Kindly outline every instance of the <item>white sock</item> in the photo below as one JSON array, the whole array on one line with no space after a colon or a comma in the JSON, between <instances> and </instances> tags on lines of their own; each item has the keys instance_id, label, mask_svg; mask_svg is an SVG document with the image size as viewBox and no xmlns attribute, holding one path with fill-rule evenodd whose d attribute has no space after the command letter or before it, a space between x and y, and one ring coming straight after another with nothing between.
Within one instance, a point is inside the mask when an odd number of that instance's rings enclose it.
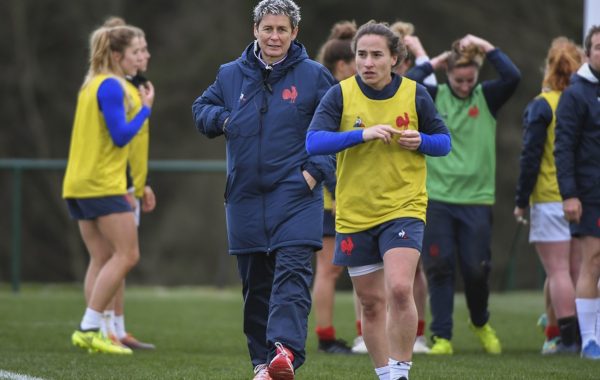
<instances>
[{"instance_id":1,"label":"white sock","mask_svg":"<svg viewBox=\"0 0 600 380\"><path fill-rule=\"evenodd\" d=\"M102 322L102 313L89 308L86 308L84 315L80 324L80 329L84 331L87 330L96 330L100 329Z\"/></svg>"},{"instance_id":2,"label":"white sock","mask_svg":"<svg viewBox=\"0 0 600 380\"><path fill-rule=\"evenodd\" d=\"M600 298L596 298L596 318L595 329L596 341L599 342L600 342Z\"/></svg>"},{"instance_id":3,"label":"white sock","mask_svg":"<svg viewBox=\"0 0 600 380\"><path fill-rule=\"evenodd\" d=\"M596 339L595 332L597 316L597 309L598 299L592 299L576 298L575 302L576 302L577 315L578 319L582 342L582 347L584 347L591 341Z\"/></svg>"},{"instance_id":4,"label":"white sock","mask_svg":"<svg viewBox=\"0 0 600 380\"><path fill-rule=\"evenodd\" d=\"M114 326L117 338L121 339L125 338L127 334L125 328L124 315L115 315L114 318Z\"/></svg>"},{"instance_id":5,"label":"white sock","mask_svg":"<svg viewBox=\"0 0 600 380\"><path fill-rule=\"evenodd\" d=\"M116 332L114 327L114 323L115 315L114 310L105 310L103 314L103 317L105 325L106 332L106 336L116 336Z\"/></svg>"},{"instance_id":6,"label":"white sock","mask_svg":"<svg viewBox=\"0 0 600 380\"><path fill-rule=\"evenodd\" d=\"M390 380L396 380L404 377L408 380L409 371L412 365L412 361L399 361L394 359L390 357L388 361L388 365L390 372Z\"/></svg>"},{"instance_id":7,"label":"white sock","mask_svg":"<svg viewBox=\"0 0 600 380\"><path fill-rule=\"evenodd\" d=\"M390 374L388 365L384 367L375 368L376 375L378 376L379 380L388 380L390 379L389 374Z\"/></svg>"}]
</instances>

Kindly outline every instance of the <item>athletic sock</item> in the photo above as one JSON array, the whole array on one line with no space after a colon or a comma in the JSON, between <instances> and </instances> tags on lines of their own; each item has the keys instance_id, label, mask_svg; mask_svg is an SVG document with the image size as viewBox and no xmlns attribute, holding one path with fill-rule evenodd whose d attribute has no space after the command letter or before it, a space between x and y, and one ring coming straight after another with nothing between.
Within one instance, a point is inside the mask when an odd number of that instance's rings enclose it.
<instances>
[{"instance_id":1,"label":"athletic sock","mask_svg":"<svg viewBox=\"0 0 600 380\"><path fill-rule=\"evenodd\" d=\"M577 322L577 318L574 314L573 316L565 317L566 318L561 318L557 320L560 331L560 335L562 343L567 346L571 346L577 342L578 327Z\"/></svg>"},{"instance_id":2,"label":"athletic sock","mask_svg":"<svg viewBox=\"0 0 600 380\"><path fill-rule=\"evenodd\" d=\"M409 371L412 365L412 361L399 361L394 359L390 357L388 361L388 366L390 370L390 380L396 380L405 377L407 380L409 377Z\"/></svg>"},{"instance_id":3,"label":"athletic sock","mask_svg":"<svg viewBox=\"0 0 600 380\"><path fill-rule=\"evenodd\" d=\"M315 331L317 335L319 340L326 341L331 341L335 340L335 329L332 325L327 327L316 327Z\"/></svg>"},{"instance_id":4,"label":"athletic sock","mask_svg":"<svg viewBox=\"0 0 600 380\"><path fill-rule=\"evenodd\" d=\"M595 327L596 341L599 342L600 342L600 298L596 298L596 323Z\"/></svg>"},{"instance_id":5,"label":"athletic sock","mask_svg":"<svg viewBox=\"0 0 600 380\"><path fill-rule=\"evenodd\" d=\"M387 366L383 367L375 368L375 372L379 379L380 380L389 380L390 378L390 373L389 366Z\"/></svg>"},{"instance_id":6,"label":"athletic sock","mask_svg":"<svg viewBox=\"0 0 600 380\"><path fill-rule=\"evenodd\" d=\"M114 326L117 338L121 340L127 336L126 330L125 328L124 315L115 315L114 320Z\"/></svg>"},{"instance_id":7,"label":"athletic sock","mask_svg":"<svg viewBox=\"0 0 600 380\"><path fill-rule=\"evenodd\" d=\"M80 324L80 328L82 331L91 330L99 330L101 326L102 320L102 313L94 310L90 308L86 308L84 315Z\"/></svg>"},{"instance_id":8,"label":"athletic sock","mask_svg":"<svg viewBox=\"0 0 600 380\"><path fill-rule=\"evenodd\" d=\"M560 336L560 330L559 326L555 325L547 325L545 329L545 332L546 340L550 340L559 336Z\"/></svg>"},{"instance_id":9,"label":"athletic sock","mask_svg":"<svg viewBox=\"0 0 600 380\"><path fill-rule=\"evenodd\" d=\"M596 340L595 331L597 315L596 311L598 299L592 299L576 298L576 307L583 348L592 340Z\"/></svg>"},{"instance_id":10,"label":"athletic sock","mask_svg":"<svg viewBox=\"0 0 600 380\"><path fill-rule=\"evenodd\" d=\"M115 314L114 310L105 310L103 314L103 319L106 327L106 336L116 336L116 333L114 325L114 320Z\"/></svg>"},{"instance_id":11,"label":"athletic sock","mask_svg":"<svg viewBox=\"0 0 600 380\"><path fill-rule=\"evenodd\" d=\"M425 332L425 321L423 320L418 320L418 323L416 336L419 337L419 336L423 336Z\"/></svg>"},{"instance_id":12,"label":"athletic sock","mask_svg":"<svg viewBox=\"0 0 600 380\"><path fill-rule=\"evenodd\" d=\"M362 325L361 320L356 320L356 324L357 336L362 336Z\"/></svg>"}]
</instances>

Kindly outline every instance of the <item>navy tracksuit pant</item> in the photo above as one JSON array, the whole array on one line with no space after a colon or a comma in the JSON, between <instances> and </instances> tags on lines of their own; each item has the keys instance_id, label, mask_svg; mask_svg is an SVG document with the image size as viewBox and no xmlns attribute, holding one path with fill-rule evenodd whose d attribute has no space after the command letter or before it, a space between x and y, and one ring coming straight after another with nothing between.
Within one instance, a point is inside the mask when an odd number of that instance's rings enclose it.
<instances>
[{"instance_id":1,"label":"navy tracksuit pant","mask_svg":"<svg viewBox=\"0 0 600 380\"><path fill-rule=\"evenodd\" d=\"M489 276L491 268L491 248L492 208L487 205L461 205L429 200L427 209L426 224L423 242L422 261L427 276L432 318L430 329L433 335L450 340L452 337L455 275L457 258L463 278L466 301L472 323L480 328L489 320L488 304L489 294Z\"/></svg>"},{"instance_id":2,"label":"navy tracksuit pant","mask_svg":"<svg viewBox=\"0 0 600 380\"><path fill-rule=\"evenodd\" d=\"M308 317L311 307L310 285L312 280L312 257L315 247L305 246L281 247L270 254L262 253L237 255L238 269L243 285L244 311L244 330L253 366L270 362L275 355L275 342L280 342L294 353L294 367L298 368L305 361L305 345L307 337Z\"/></svg>"}]
</instances>

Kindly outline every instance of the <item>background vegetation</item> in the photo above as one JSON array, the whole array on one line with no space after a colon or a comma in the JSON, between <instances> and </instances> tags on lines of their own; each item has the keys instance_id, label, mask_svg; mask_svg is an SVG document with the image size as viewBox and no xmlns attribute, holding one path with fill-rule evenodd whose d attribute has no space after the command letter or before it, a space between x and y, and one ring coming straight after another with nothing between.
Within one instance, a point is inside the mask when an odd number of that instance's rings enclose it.
<instances>
[{"instance_id":1,"label":"background vegetation","mask_svg":"<svg viewBox=\"0 0 600 380\"><path fill-rule=\"evenodd\" d=\"M157 96L151 120L151 159L224 159L224 143L222 139L212 141L197 135L191 119L191 104L214 79L219 64L235 59L252 38L251 10L256 1L128 0L82 1L52 0L5 0L0 2L0 158L66 158L77 91L86 70L88 35L110 15L119 15L145 30L152 54L148 76L156 86ZM493 245L495 289L502 289L516 227L512 217L514 192L521 141L521 114L527 102L539 92L544 55L551 40L560 34L582 42L582 0L485 1L457 0L441 2L432 0L408 1L387 0L354 2L338 0L297 0L302 9L299 39L313 57L335 21L352 18L360 24L372 19L392 22L398 19L414 22L418 35L431 56L448 48L452 41L470 32L487 39L507 52L521 70L523 79L515 95L499 113L497 145L498 149L497 191ZM150 173L159 202L156 211L143 217L141 229L142 261L129 277L131 282L163 285L236 283L234 260L226 256L225 224L222 203L224 174ZM24 175L23 278L27 281L79 281L83 275L87 257L75 224L69 219L61 196L62 172L28 172ZM0 282L9 279L11 180L9 171L0 172L0 259ZM523 233L517 240L517 287L533 288L540 284L537 260ZM485 66L481 78L489 78L495 73Z\"/></svg>"}]
</instances>

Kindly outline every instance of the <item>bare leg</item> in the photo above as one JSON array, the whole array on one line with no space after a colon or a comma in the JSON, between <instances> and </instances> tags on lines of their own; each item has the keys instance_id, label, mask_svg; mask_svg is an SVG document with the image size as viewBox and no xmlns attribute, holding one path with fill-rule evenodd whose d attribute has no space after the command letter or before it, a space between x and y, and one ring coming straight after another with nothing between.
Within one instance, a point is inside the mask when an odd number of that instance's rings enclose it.
<instances>
[{"instance_id":1,"label":"bare leg","mask_svg":"<svg viewBox=\"0 0 600 380\"><path fill-rule=\"evenodd\" d=\"M413 348L417 326L417 312L413 295L413 284L419 257L418 251L411 248L394 248L385 253L384 258L386 299L388 304L387 327L387 334L390 351L390 357L399 361L411 361Z\"/></svg>"},{"instance_id":2,"label":"bare leg","mask_svg":"<svg viewBox=\"0 0 600 380\"><path fill-rule=\"evenodd\" d=\"M88 307L97 311L103 311L115 294L129 270L136 264L139 259L139 250L136 226L133 213L128 212L108 215L98 218L96 222L99 231L110 243L114 253L99 272L88 303Z\"/></svg>"},{"instance_id":3,"label":"bare leg","mask_svg":"<svg viewBox=\"0 0 600 380\"><path fill-rule=\"evenodd\" d=\"M417 310L418 320L425 320L427 299L428 291L426 278L424 272L422 268L421 260L419 260L415 276L413 288L413 293L416 306Z\"/></svg>"},{"instance_id":4,"label":"bare leg","mask_svg":"<svg viewBox=\"0 0 600 380\"><path fill-rule=\"evenodd\" d=\"M113 300L113 305L115 313L115 315L123 315L124 313L124 298L125 284L125 280L123 280L121 285L118 289Z\"/></svg>"},{"instance_id":5,"label":"bare leg","mask_svg":"<svg viewBox=\"0 0 600 380\"><path fill-rule=\"evenodd\" d=\"M313 300L315 308L316 328L325 328L333 325L333 315L336 281L344 268L333 264L333 257L335 245L335 237L323 237L323 249L317 253L316 271L313 289Z\"/></svg>"},{"instance_id":6,"label":"bare leg","mask_svg":"<svg viewBox=\"0 0 600 380\"><path fill-rule=\"evenodd\" d=\"M351 277L356 293L360 301L362 312L361 316L363 337L369 353L372 362L375 368L384 367L388 365L388 359L389 355L388 342L385 329L386 321L386 303L384 274L384 270L380 270L364 275Z\"/></svg>"},{"instance_id":7,"label":"bare leg","mask_svg":"<svg viewBox=\"0 0 600 380\"><path fill-rule=\"evenodd\" d=\"M545 270L547 274L548 288L551 301L555 314L556 319L567 317L575 316L575 291L570 273L570 241L564 241L562 242L554 242L536 243L536 248Z\"/></svg>"},{"instance_id":8,"label":"bare leg","mask_svg":"<svg viewBox=\"0 0 600 380\"><path fill-rule=\"evenodd\" d=\"M557 318L555 314L553 304L552 306L552 301L549 288L549 281L547 277L544 283L544 296L545 306L547 321L547 326L558 326Z\"/></svg>"},{"instance_id":9,"label":"bare leg","mask_svg":"<svg viewBox=\"0 0 600 380\"><path fill-rule=\"evenodd\" d=\"M581 269L577 283L576 292L577 298L592 299L597 298L598 294L598 281L600 277L600 238L588 236L581 237L582 259Z\"/></svg>"},{"instance_id":10,"label":"bare leg","mask_svg":"<svg viewBox=\"0 0 600 380\"><path fill-rule=\"evenodd\" d=\"M81 235L87 250L90 256L90 259L84 281L84 292L86 303L88 306L93 287L96 281L97 276L100 270L106 263L109 260L113 253L111 245L101 234L95 221L85 220L80 220L78 223Z\"/></svg>"},{"instance_id":11,"label":"bare leg","mask_svg":"<svg viewBox=\"0 0 600 380\"><path fill-rule=\"evenodd\" d=\"M357 294L356 295L356 291L353 287L353 298L355 317L355 321L361 321L361 314L362 314L360 301ZM356 335L360 335L362 334L358 334L358 330Z\"/></svg>"}]
</instances>

